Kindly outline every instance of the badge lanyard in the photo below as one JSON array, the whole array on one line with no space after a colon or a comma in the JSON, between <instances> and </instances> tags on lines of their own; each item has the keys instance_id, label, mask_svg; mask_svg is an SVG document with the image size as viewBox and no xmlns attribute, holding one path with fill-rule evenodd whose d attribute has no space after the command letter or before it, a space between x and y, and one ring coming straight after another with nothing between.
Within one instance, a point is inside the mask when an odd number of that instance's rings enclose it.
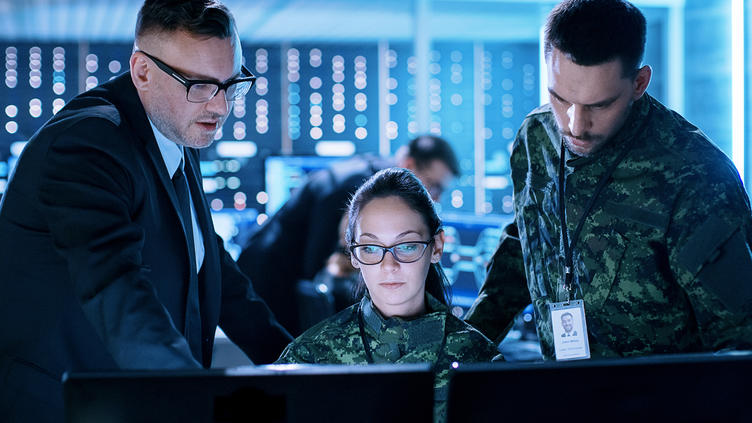
<instances>
[{"instance_id":1,"label":"badge lanyard","mask_svg":"<svg viewBox=\"0 0 752 423\"><path fill-rule=\"evenodd\" d=\"M374 362L371 349L367 340L364 327L363 316L363 309L362 304L357 311L358 317L359 331L362 343L363 343L365 353L368 364L374 364Z\"/></svg>"},{"instance_id":2,"label":"badge lanyard","mask_svg":"<svg viewBox=\"0 0 752 423\"><path fill-rule=\"evenodd\" d=\"M612 163L606 172L600 179L593 194L588 202L572 235L571 243L568 239L568 232L566 224L565 187L565 144L563 136L561 142L558 180L559 184L559 209L562 239L564 245L565 259L564 271L565 275L563 283L565 291L568 292L568 301L573 300L573 291L572 287L573 277L573 251L583 227L586 219L593 207L597 199L609 181L616 168L630 150L629 146L626 146Z\"/></svg>"},{"instance_id":3,"label":"badge lanyard","mask_svg":"<svg viewBox=\"0 0 752 423\"><path fill-rule=\"evenodd\" d=\"M559 207L561 230L561 237L565 252L565 257L563 287L567 294L567 301L561 302L549 303L555 356L557 360L577 360L590 358L590 353L584 304L583 300L574 300L573 279L573 251L587 217L591 211L597 199L609 181L618 164L622 161L630 149L627 144L600 179L582 214L574 232L570 243L566 224L565 187L565 144L563 136L561 142L559 169ZM564 321L568 320L566 327Z\"/></svg>"}]
</instances>

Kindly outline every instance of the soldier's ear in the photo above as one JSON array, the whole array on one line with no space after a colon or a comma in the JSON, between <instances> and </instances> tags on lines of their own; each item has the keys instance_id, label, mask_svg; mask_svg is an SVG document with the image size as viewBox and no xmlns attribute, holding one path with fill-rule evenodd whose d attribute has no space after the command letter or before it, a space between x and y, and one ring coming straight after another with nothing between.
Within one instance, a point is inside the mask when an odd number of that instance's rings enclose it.
<instances>
[{"instance_id":1,"label":"soldier's ear","mask_svg":"<svg viewBox=\"0 0 752 423\"><path fill-rule=\"evenodd\" d=\"M635 101L642 97L648 87L651 80L652 74L652 69L649 65L645 65L637 71L633 84L633 91L632 100Z\"/></svg>"}]
</instances>

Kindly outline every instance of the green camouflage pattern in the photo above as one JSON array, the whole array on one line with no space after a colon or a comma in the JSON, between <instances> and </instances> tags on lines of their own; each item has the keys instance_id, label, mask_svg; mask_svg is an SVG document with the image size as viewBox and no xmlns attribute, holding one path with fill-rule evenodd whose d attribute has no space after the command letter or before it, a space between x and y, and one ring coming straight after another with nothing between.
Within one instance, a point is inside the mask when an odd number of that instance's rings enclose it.
<instances>
[{"instance_id":1,"label":"green camouflage pattern","mask_svg":"<svg viewBox=\"0 0 752 423\"><path fill-rule=\"evenodd\" d=\"M487 271L492 271L493 277L488 277L479 292L478 296L466 315L465 320L499 345L513 324L515 315L530 303L530 295L526 288L526 278L523 257L518 234L516 224L509 224L503 231L496 250L487 265Z\"/></svg>"},{"instance_id":2,"label":"green camouflage pattern","mask_svg":"<svg viewBox=\"0 0 752 423\"><path fill-rule=\"evenodd\" d=\"M649 354L709 351L727 348L750 348L752 342L752 215L747 195L733 163L696 127L646 94L634 104L624 127L604 148L588 158L566 154L566 220L570 239L597 184L623 148L629 149L587 216L574 252L575 299L584 299L592 357L619 357ZM555 357L548 303L567 300L567 292L561 288L564 251L561 239L558 193L558 172L561 137L549 104L530 112L517 134L511 158L516 223L529 293L535 310L537 329L544 359ZM522 289L524 283L509 270L519 268L519 252L503 257L496 255L478 299L466 320L496 337L507 324L506 316L520 307L514 298L500 298L504 292ZM502 239L499 248L515 249L514 239Z\"/></svg>"},{"instance_id":3,"label":"green camouflage pattern","mask_svg":"<svg viewBox=\"0 0 752 423\"><path fill-rule=\"evenodd\" d=\"M453 362L464 363L489 362L499 354L496 346L481 333L466 323L452 315L448 307L426 293L428 313L410 320L395 317L385 318L376 310L368 296L363 297L362 301L317 324L290 343L275 364L293 363L363 365L369 364L359 329L359 314L362 314L366 337L375 364L430 363L436 373L434 421L445 421L448 386Z\"/></svg>"}]
</instances>

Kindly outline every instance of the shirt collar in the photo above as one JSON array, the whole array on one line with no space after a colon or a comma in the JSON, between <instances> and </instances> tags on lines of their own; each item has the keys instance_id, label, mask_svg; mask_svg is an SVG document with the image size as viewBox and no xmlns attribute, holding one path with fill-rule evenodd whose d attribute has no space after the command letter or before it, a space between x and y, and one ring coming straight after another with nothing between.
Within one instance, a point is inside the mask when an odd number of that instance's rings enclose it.
<instances>
[{"instance_id":1,"label":"shirt collar","mask_svg":"<svg viewBox=\"0 0 752 423\"><path fill-rule=\"evenodd\" d=\"M426 316L430 316L433 318L440 317L444 317L448 311L448 307L444 305L426 291L426 313L413 319L405 319L398 317L385 318L376 308L373 304L370 296L366 293L361 301L361 306L363 317L367 327L372 331L377 334L383 331L386 327L395 326L409 326L409 323L420 319Z\"/></svg>"},{"instance_id":2,"label":"shirt collar","mask_svg":"<svg viewBox=\"0 0 752 423\"><path fill-rule=\"evenodd\" d=\"M183 161L184 153L183 146L176 143L170 140L156 128L150 118L149 122L151 126L169 176L172 178L179 167L184 165Z\"/></svg>"},{"instance_id":3,"label":"shirt collar","mask_svg":"<svg viewBox=\"0 0 752 423\"><path fill-rule=\"evenodd\" d=\"M361 302L361 312L363 316L365 329L377 342L373 352L375 362L394 362L412 354L423 354L427 351L433 351L434 353L442 347L449 309L426 293L427 313L408 320L396 317L386 318L374 307L370 297L366 295ZM434 308L437 303L440 307Z\"/></svg>"}]
</instances>

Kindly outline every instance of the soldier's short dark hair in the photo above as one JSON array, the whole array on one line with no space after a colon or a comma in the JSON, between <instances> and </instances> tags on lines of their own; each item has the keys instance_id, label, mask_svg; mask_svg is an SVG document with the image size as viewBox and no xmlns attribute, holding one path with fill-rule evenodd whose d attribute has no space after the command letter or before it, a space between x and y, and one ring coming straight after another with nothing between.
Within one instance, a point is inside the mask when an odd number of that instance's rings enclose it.
<instances>
[{"instance_id":1,"label":"soldier's short dark hair","mask_svg":"<svg viewBox=\"0 0 752 423\"><path fill-rule=\"evenodd\" d=\"M421 216L431 235L438 234L442 226L442 222L437 213L430 195L419 179L408 169L394 167L385 169L378 172L366 181L355 193L350 201L347 211L348 217L348 224L346 232L346 240L348 247L355 245L355 228L361 209L373 199L395 196L404 201L410 208ZM440 263L432 263L427 276L425 288L427 292L444 304L448 305L451 295L447 278ZM360 297L365 291L365 285L361 277L361 282L355 289L355 298Z\"/></svg>"},{"instance_id":2,"label":"soldier's short dark hair","mask_svg":"<svg viewBox=\"0 0 752 423\"><path fill-rule=\"evenodd\" d=\"M584 66L598 65L620 58L623 68L623 76L634 77L639 69L644 53L646 38L646 20L640 10L629 2L622 0L565 0L555 7L549 15L545 26L544 45L545 56L548 60L554 47L559 50L575 63Z\"/></svg>"},{"instance_id":3,"label":"soldier's short dark hair","mask_svg":"<svg viewBox=\"0 0 752 423\"><path fill-rule=\"evenodd\" d=\"M448 167L455 177L460 175L460 170L458 160L452 148L448 142L440 137L432 135L423 135L413 139L409 142L407 155L414 159L417 169L423 169L430 165L432 161L437 160L441 161Z\"/></svg>"},{"instance_id":4,"label":"soldier's short dark hair","mask_svg":"<svg viewBox=\"0 0 752 423\"><path fill-rule=\"evenodd\" d=\"M135 31L136 39L148 33L171 32L181 30L193 34L220 38L224 39L232 36L235 32L234 18L226 6L215 0L146 0L139 11Z\"/></svg>"}]
</instances>

